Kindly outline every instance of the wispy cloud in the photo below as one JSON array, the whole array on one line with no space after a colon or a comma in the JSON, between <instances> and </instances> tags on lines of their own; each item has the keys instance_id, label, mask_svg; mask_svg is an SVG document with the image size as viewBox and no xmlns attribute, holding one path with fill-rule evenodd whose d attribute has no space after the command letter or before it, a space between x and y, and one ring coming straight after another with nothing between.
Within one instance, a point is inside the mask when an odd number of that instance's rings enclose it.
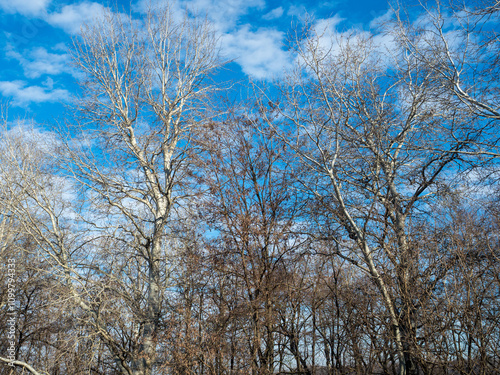
<instances>
[{"instance_id":1,"label":"wispy cloud","mask_svg":"<svg viewBox=\"0 0 500 375\"><path fill-rule=\"evenodd\" d=\"M291 5L288 10L287 13L288 16L295 17L299 19L303 19L303 18L308 16L310 14L309 13L304 5L298 5L300 6L292 5Z\"/></svg>"},{"instance_id":2,"label":"wispy cloud","mask_svg":"<svg viewBox=\"0 0 500 375\"><path fill-rule=\"evenodd\" d=\"M81 26L85 23L91 23L97 19L101 18L106 11L106 8L101 4L94 2L82 2L84 3L76 4L66 5L58 12L51 13L46 16L46 21L52 26L61 28L70 34L76 34L80 32Z\"/></svg>"},{"instance_id":3,"label":"wispy cloud","mask_svg":"<svg viewBox=\"0 0 500 375\"><path fill-rule=\"evenodd\" d=\"M392 9L388 9L385 13L371 20L369 24L369 27L374 29L378 29L382 27L393 18L394 14L394 12Z\"/></svg>"},{"instance_id":4,"label":"wispy cloud","mask_svg":"<svg viewBox=\"0 0 500 375\"><path fill-rule=\"evenodd\" d=\"M37 16L44 13L52 0L0 0L0 7L4 12L12 14L17 13L27 16Z\"/></svg>"},{"instance_id":5,"label":"wispy cloud","mask_svg":"<svg viewBox=\"0 0 500 375\"><path fill-rule=\"evenodd\" d=\"M11 49L7 51L6 55L9 57L18 61L22 67L27 78L37 78L43 75L56 75L64 73L73 74L73 70L70 65L70 56L65 53L60 54L48 52L44 47L39 47L22 54Z\"/></svg>"},{"instance_id":6,"label":"wispy cloud","mask_svg":"<svg viewBox=\"0 0 500 375\"><path fill-rule=\"evenodd\" d=\"M206 16L207 18L219 32L227 32L236 27L241 17L248 14L252 10L263 10L266 4L264 0L180 0L176 2L170 2L163 0L139 0L134 7L138 12L145 12L151 7L156 7L169 6L171 11L181 17L183 13L187 10L193 14L197 15Z\"/></svg>"},{"instance_id":7,"label":"wispy cloud","mask_svg":"<svg viewBox=\"0 0 500 375\"><path fill-rule=\"evenodd\" d=\"M5 97L11 98L13 100L9 103L14 106L25 106L30 103L54 102L61 101L66 102L71 96L67 90L63 89L52 89L53 82L49 81L46 81L47 86L45 87L33 85L29 86L26 82L17 80L15 81L0 81L0 93Z\"/></svg>"},{"instance_id":8,"label":"wispy cloud","mask_svg":"<svg viewBox=\"0 0 500 375\"><path fill-rule=\"evenodd\" d=\"M282 48L284 33L273 29L262 28L252 32L249 25L245 25L234 33L224 35L222 39L223 51L236 60L246 74L258 79L269 79L281 74L285 68L289 67L290 61L288 54Z\"/></svg>"},{"instance_id":9,"label":"wispy cloud","mask_svg":"<svg viewBox=\"0 0 500 375\"><path fill-rule=\"evenodd\" d=\"M277 8L276 8L265 14L262 18L266 20L271 20L279 18L283 15L284 11L282 7L281 6Z\"/></svg>"},{"instance_id":10,"label":"wispy cloud","mask_svg":"<svg viewBox=\"0 0 500 375\"><path fill-rule=\"evenodd\" d=\"M319 35L332 35L337 34L337 27L341 22L346 20L337 14L332 17L322 19L318 19L314 25L314 31Z\"/></svg>"},{"instance_id":11,"label":"wispy cloud","mask_svg":"<svg viewBox=\"0 0 500 375\"><path fill-rule=\"evenodd\" d=\"M189 8L202 13L206 12L207 16L214 24L217 29L221 31L226 31L234 27L241 16L245 15L252 9L263 9L265 6L265 0L188 0L181 3Z\"/></svg>"}]
</instances>

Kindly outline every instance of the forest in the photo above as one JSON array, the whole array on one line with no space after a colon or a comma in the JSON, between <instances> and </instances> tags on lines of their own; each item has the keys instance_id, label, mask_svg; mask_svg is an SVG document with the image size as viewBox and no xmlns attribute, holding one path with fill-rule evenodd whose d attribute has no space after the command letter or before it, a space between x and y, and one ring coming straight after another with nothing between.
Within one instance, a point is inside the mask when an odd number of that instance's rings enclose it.
<instances>
[{"instance_id":1,"label":"forest","mask_svg":"<svg viewBox=\"0 0 500 375\"><path fill-rule=\"evenodd\" d=\"M81 71L79 98L59 122L40 127L17 126L3 106L0 145L0 374L67 375L261 375L282 374L327 375L353 374L422 375L441 374L500 375L500 141L500 2L492 1L395 5L377 37L362 31L333 32L331 25L319 25L312 19L292 28L287 47L294 65L272 81L227 82L220 75L230 64L220 51L219 36L205 17L186 12L181 18L168 7L153 8L141 19L109 13L81 30L70 50L74 65Z\"/></svg>"}]
</instances>

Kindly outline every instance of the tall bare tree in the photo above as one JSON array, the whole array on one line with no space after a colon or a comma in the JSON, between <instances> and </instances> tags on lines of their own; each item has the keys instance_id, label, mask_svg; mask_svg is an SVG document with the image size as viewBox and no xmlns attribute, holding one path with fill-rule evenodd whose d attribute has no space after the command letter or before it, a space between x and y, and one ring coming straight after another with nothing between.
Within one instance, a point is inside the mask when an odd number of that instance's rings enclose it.
<instances>
[{"instance_id":1,"label":"tall bare tree","mask_svg":"<svg viewBox=\"0 0 500 375\"><path fill-rule=\"evenodd\" d=\"M208 95L213 88L209 81L210 76L219 65L217 38L207 22L189 18L188 14L175 14L168 8L149 10L144 20L136 20L109 13L104 18L85 28L75 42L73 53L75 64L85 73L86 79L82 83L82 96L78 134L80 148L71 148L68 166L92 200L89 207L99 214L86 219L106 242L96 246L105 246L100 256L104 264L95 264L95 272L100 272L104 280L114 285L116 299L129 307L122 310L123 321L103 309L102 314L93 318L106 320L99 327L100 335L109 345L119 364L120 371L125 374L151 374L156 364L156 352L158 336L166 306L165 291L169 286L169 257L173 252L166 239L169 223L182 212L172 213L176 206L189 197L188 178L193 137L197 128L204 120ZM134 337L131 347L126 347L110 332L120 329L120 325Z\"/></svg>"},{"instance_id":2,"label":"tall bare tree","mask_svg":"<svg viewBox=\"0 0 500 375\"><path fill-rule=\"evenodd\" d=\"M191 154L195 152L192 142L209 111L205 105L213 88L208 78L219 65L217 38L206 22L173 13L167 8L150 10L144 19L133 19L109 12L84 29L75 42L73 53L75 65L85 73L79 110L70 128L71 140L54 141L48 149L37 147L26 153L10 151L11 160L2 166L2 175L8 178L2 193L3 229L11 221L8 210L12 210L23 229L37 245L37 251L49 262L59 296L72 311L75 320L68 329L66 350L72 347L81 351L89 341L78 337L78 332L85 332L103 346L93 346L86 366L89 370L139 375L151 374L157 367L157 348L160 330L167 327L168 289L175 284L171 281L175 242L174 223L184 215L182 205L190 200ZM13 232L3 232L3 243L10 243Z\"/></svg>"},{"instance_id":3,"label":"tall bare tree","mask_svg":"<svg viewBox=\"0 0 500 375\"><path fill-rule=\"evenodd\" d=\"M475 116L487 120L481 123L475 122L475 126L481 125L484 133L477 143L475 151L490 156L499 154L496 144L498 139L494 129L500 119L500 103L498 99L498 84L500 53L500 43L498 25L500 10L498 1L472 1L466 4L440 1L432 5L422 4L417 20L402 7L396 10L394 21L388 23L386 31L394 36L395 40L425 68L435 83L431 89L439 99L441 106L452 106L457 110L469 112Z\"/></svg>"},{"instance_id":4,"label":"tall bare tree","mask_svg":"<svg viewBox=\"0 0 500 375\"><path fill-rule=\"evenodd\" d=\"M0 259L18 259L16 370L2 363L2 373L28 370L33 373L122 375L187 374L359 373L414 374L495 374L500 363L498 247L499 229L498 188L485 187L480 175L498 175L498 73L498 38L497 29L498 3L483 7L425 9L416 22L403 19L403 11L397 12L382 38L361 32L339 33L331 27L319 31L314 25L293 42L296 68L276 83L256 106L237 105L216 119L210 96L217 88L209 78L220 65L216 37L206 23L166 9L152 9L143 19L110 12L82 30L73 47L74 63L83 73L78 110L69 119L68 134L58 138L49 131L4 128L0 142ZM7 310L6 293L1 292L0 311ZM6 272L0 272L0 282L6 281ZM3 320L0 334L8 328Z\"/></svg>"},{"instance_id":5,"label":"tall bare tree","mask_svg":"<svg viewBox=\"0 0 500 375\"><path fill-rule=\"evenodd\" d=\"M233 305L231 324L237 326L248 348L246 356L247 371L253 374L272 374L275 369L279 317L278 308L282 294L291 275L287 268L297 256L301 243L300 237L293 230L300 211L300 203L291 186L290 170L284 162L284 153L277 147L276 140L259 132L252 122L240 113L207 130L206 142L211 154L206 162L206 184L209 190L204 207L209 225L219 235L211 241L210 248L217 260L213 266L218 272L234 281L236 300Z\"/></svg>"},{"instance_id":6,"label":"tall bare tree","mask_svg":"<svg viewBox=\"0 0 500 375\"><path fill-rule=\"evenodd\" d=\"M14 282L15 297L14 310L15 333L11 341L15 342L15 365L35 373L43 370L56 372L60 369L74 370L72 364L76 357L71 347L74 343L76 326L69 323L72 310L60 301L69 298L67 282L60 282L68 268L57 262L64 257L68 248L75 250L70 244L75 240L75 233L69 230L70 215L73 211L71 202L63 195L68 194L69 185L66 180L56 173L56 164L52 153L55 147L53 133L36 131L21 121L19 124L6 124L2 131L0 174L2 178L0 193L3 197L1 207L3 220L2 247L1 255L6 265L9 258L15 263ZM88 355L81 351L82 359ZM2 302L2 308L10 307ZM38 139L45 136L45 142Z\"/></svg>"},{"instance_id":7,"label":"tall bare tree","mask_svg":"<svg viewBox=\"0 0 500 375\"><path fill-rule=\"evenodd\" d=\"M436 80L416 54L403 50L394 39L382 46L364 33L337 33L329 29L318 31L311 27L306 38L296 40L297 67L278 87L281 94L276 100L266 96L265 103L280 112L278 117L268 119L269 131L277 135L288 148L295 152L297 162L309 169L309 177L301 181L305 189L323 208L324 220L314 230L318 239L329 239L332 243L332 252L367 273L377 287L387 312L399 363L399 374L416 374L419 368L416 354L417 318L421 302L415 294L413 282L420 272L417 249L412 246L413 223L418 213L453 182L446 178L445 170L459 169L459 151L468 151L483 131L473 126L473 115L443 105L435 95Z\"/></svg>"}]
</instances>

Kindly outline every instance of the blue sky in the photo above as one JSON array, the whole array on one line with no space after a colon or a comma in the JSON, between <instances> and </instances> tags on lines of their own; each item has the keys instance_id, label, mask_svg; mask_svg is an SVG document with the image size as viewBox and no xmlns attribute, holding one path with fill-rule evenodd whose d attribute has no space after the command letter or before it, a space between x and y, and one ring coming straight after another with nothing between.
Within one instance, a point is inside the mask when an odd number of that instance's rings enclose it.
<instances>
[{"instance_id":1,"label":"blue sky","mask_svg":"<svg viewBox=\"0 0 500 375\"><path fill-rule=\"evenodd\" d=\"M0 40L0 104L9 106L9 119L16 117L30 118L38 122L51 122L63 116L65 106L71 107L71 101L76 92L76 84L79 74L72 66L68 49L71 45L71 39L77 35L81 25L99 15L111 3L90 1L74 2L65 2L54 0L0 0L0 19L2 32ZM311 2L264 0L181 0L174 3L174 7L181 9L187 7L207 16L221 36L222 53L229 59L234 59L234 63L230 65L229 77L237 79L247 76L253 79L269 80L279 76L293 61L285 47L288 32L309 13L318 23L330 20L340 30L353 28L369 30L371 21L384 17L389 8L386 0L365 1L315 1ZM112 2L114 11L132 12L133 17L140 17L147 3L142 0L131 1Z\"/></svg>"}]
</instances>

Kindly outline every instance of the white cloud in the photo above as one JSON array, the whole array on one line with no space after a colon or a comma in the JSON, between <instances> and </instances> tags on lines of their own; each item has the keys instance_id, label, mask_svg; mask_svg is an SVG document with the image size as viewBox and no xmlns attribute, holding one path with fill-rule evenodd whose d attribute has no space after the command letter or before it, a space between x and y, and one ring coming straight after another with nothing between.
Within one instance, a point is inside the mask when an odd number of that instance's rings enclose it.
<instances>
[{"instance_id":1,"label":"white cloud","mask_svg":"<svg viewBox=\"0 0 500 375\"><path fill-rule=\"evenodd\" d=\"M315 34L318 41L318 46L324 53L328 53L332 56L340 53L341 49L348 45L355 46L360 43L363 44L370 39L374 53L379 53L394 52L396 48L393 36L383 32L378 32L377 27L391 16L392 12L388 11L383 15L372 20L370 24L374 29L370 31L366 31L357 27L341 32L337 30L339 24L345 20L337 14L330 18L317 20L313 28ZM387 59L390 56L386 55Z\"/></svg>"},{"instance_id":2,"label":"white cloud","mask_svg":"<svg viewBox=\"0 0 500 375\"><path fill-rule=\"evenodd\" d=\"M288 10L287 13L287 15L293 17L297 17L298 19L302 19L308 15L309 14L307 11L307 10L304 5L297 6L293 5L291 5Z\"/></svg>"},{"instance_id":3,"label":"white cloud","mask_svg":"<svg viewBox=\"0 0 500 375\"><path fill-rule=\"evenodd\" d=\"M41 197L40 193L51 200L50 207L60 215L60 219L71 220L79 218L73 206L78 196L75 180L61 175L55 168L58 161L56 149L61 149L62 143L57 134L25 121L17 121L13 123L8 123L6 127L0 128L0 152L4 163L0 163L0 177L11 183L15 181L24 181L25 189L33 188L30 193ZM40 207L33 201L27 199L25 203L34 210ZM42 210L39 214L46 215ZM18 161L22 159L22 166Z\"/></svg>"},{"instance_id":4,"label":"white cloud","mask_svg":"<svg viewBox=\"0 0 500 375\"><path fill-rule=\"evenodd\" d=\"M314 28L315 33L319 35L331 36L337 34L337 32L336 28L341 22L345 20L346 19L341 17L337 14L332 17L324 19L320 19L315 23Z\"/></svg>"},{"instance_id":5,"label":"white cloud","mask_svg":"<svg viewBox=\"0 0 500 375\"><path fill-rule=\"evenodd\" d=\"M30 121L24 120L17 120L14 122L8 122L7 127L0 130L0 135L2 135L2 141L18 142L18 147L26 147L26 150L29 150L47 154L53 152L54 148L62 145L57 136L56 133L47 130L37 126Z\"/></svg>"},{"instance_id":6,"label":"white cloud","mask_svg":"<svg viewBox=\"0 0 500 375\"><path fill-rule=\"evenodd\" d=\"M386 59L389 59L391 53L397 53L398 47L395 39L393 35L380 33L379 34L375 34L372 39L372 41L374 45L379 51L384 52L390 52Z\"/></svg>"},{"instance_id":7,"label":"white cloud","mask_svg":"<svg viewBox=\"0 0 500 375\"><path fill-rule=\"evenodd\" d=\"M327 55L331 57L335 56L340 52L341 46L345 42L345 38L349 39L349 36L357 33L357 30L350 30L340 34L337 30L337 27L344 19L337 15L334 15L333 17L317 20L312 27L309 37L315 42L309 46L305 46L309 43L306 40L297 42L302 44L301 48L307 56L296 56L297 62L304 63L304 57L309 58L309 48L313 47L316 53L323 57Z\"/></svg>"},{"instance_id":8,"label":"white cloud","mask_svg":"<svg viewBox=\"0 0 500 375\"><path fill-rule=\"evenodd\" d=\"M36 16L41 14L45 11L51 0L0 0L0 9L7 13L19 13L28 16Z\"/></svg>"},{"instance_id":9,"label":"white cloud","mask_svg":"<svg viewBox=\"0 0 500 375\"><path fill-rule=\"evenodd\" d=\"M44 86L49 90L53 90L54 84L54 82L52 78L48 77L47 78L43 83Z\"/></svg>"},{"instance_id":10,"label":"white cloud","mask_svg":"<svg viewBox=\"0 0 500 375\"><path fill-rule=\"evenodd\" d=\"M377 29L382 27L389 21L390 21L394 14L394 12L392 9L388 9L384 14L371 20L368 27Z\"/></svg>"},{"instance_id":11,"label":"white cloud","mask_svg":"<svg viewBox=\"0 0 500 375\"><path fill-rule=\"evenodd\" d=\"M392 61L391 57L396 51L396 47L392 36L384 33L376 33L377 30L366 31L356 26L349 29L339 32L338 27L344 20L338 14L330 18L322 19L317 20L314 24L308 39L299 41L302 53L297 55L294 62L300 65L305 69L308 70L307 66L312 60L319 61L327 66L332 66L329 64L337 64L339 57L342 62L338 67L343 68L343 63L348 58L356 59L362 57L364 66L372 66L382 69L391 65ZM386 13L383 17L387 17ZM356 55L359 53L363 55Z\"/></svg>"},{"instance_id":12,"label":"white cloud","mask_svg":"<svg viewBox=\"0 0 500 375\"><path fill-rule=\"evenodd\" d=\"M180 3L189 9L202 14L207 14L208 19L212 21L217 29L221 31L225 31L234 27L240 17L248 13L250 9L254 8L261 9L265 7L265 0L190 0Z\"/></svg>"},{"instance_id":13,"label":"white cloud","mask_svg":"<svg viewBox=\"0 0 500 375\"><path fill-rule=\"evenodd\" d=\"M0 91L3 96L12 98L11 104L14 106L24 106L32 102L37 103L45 102L66 101L70 98L70 94L67 90L61 89L51 89L50 85L54 83L45 81L49 87L33 86L27 86L25 81L0 81Z\"/></svg>"},{"instance_id":14,"label":"white cloud","mask_svg":"<svg viewBox=\"0 0 500 375\"><path fill-rule=\"evenodd\" d=\"M25 76L29 78L37 78L44 74L55 75L66 73L73 74L73 70L70 65L70 56L65 53L61 54L49 53L43 46L30 51L23 55L13 50L7 51L6 55L9 57L19 61L20 65L23 67Z\"/></svg>"},{"instance_id":15,"label":"white cloud","mask_svg":"<svg viewBox=\"0 0 500 375\"><path fill-rule=\"evenodd\" d=\"M236 60L246 74L258 79L269 79L282 73L284 69L290 66L289 56L282 48L282 42L284 37L284 33L271 29L259 29L256 31L251 31L249 26L245 25L234 33L226 34L222 38L223 51Z\"/></svg>"},{"instance_id":16,"label":"white cloud","mask_svg":"<svg viewBox=\"0 0 500 375\"><path fill-rule=\"evenodd\" d=\"M106 8L101 4L94 2L82 2L84 3L67 5L62 8L60 12L52 13L47 15L46 21L53 26L62 28L62 29L71 34L76 34L80 32L81 26L85 23L91 23L105 14Z\"/></svg>"},{"instance_id":17,"label":"white cloud","mask_svg":"<svg viewBox=\"0 0 500 375\"><path fill-rule=\"evenodd\" d=\"M163 0L141 0L134 6L139 12L146 12L151 7L156 7L169 6L171 10L180 20L185 9L192 13L207 18L219 32L226 32L234 28L241 16L248 14L249 10L253 8L260 9L265 9L265 0L180 0L176 2L170 2Z\"/></svg>"},{"instance_id":18,"label":"white cloud","mask_svg":"<svg viewBox=\"0 0 500 375\"><path fill-rule=\"evenodd\" d=\"M279 18L282 16L284 11L282 7L281 6L279 7L274 9L269 12L262 17L263 19L267 20L271 20Z\"/></svg>"}]
</instances>

